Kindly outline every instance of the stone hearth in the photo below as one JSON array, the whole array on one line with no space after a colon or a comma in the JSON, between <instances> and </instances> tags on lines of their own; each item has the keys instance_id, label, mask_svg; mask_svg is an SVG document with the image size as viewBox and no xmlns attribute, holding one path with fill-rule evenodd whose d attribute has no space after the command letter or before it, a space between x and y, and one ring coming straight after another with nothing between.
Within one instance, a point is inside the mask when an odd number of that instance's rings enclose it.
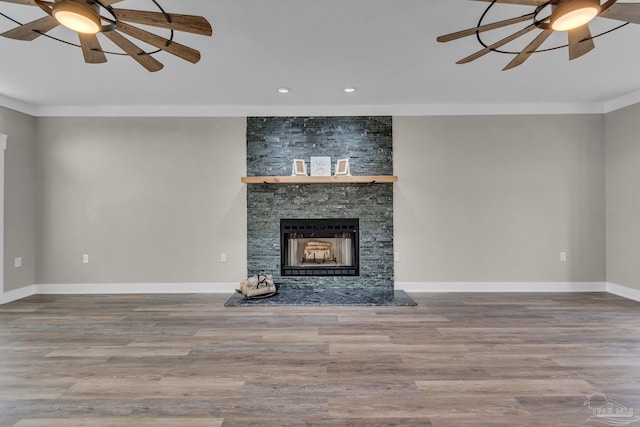
<instances>
[{"instance_id":1,"label":"stone hearth","mask_svg":"<svg viewBox=\"0 0 640 427\"><path fill-rule=\"evenodd\" d=\"M395 291L391 300L387 292L381 292L367 290L353 291L344 291L320 289L316 290L293 290L284 288L279 290L274 296L262 299L245 299L242 294L236 293L225 302L225 306L230 307L265 305L284 305L307 306L330 305L378 306L415 306L418 304L414 300L403 291L399 290Z\"/></svg>"}]
</instances>

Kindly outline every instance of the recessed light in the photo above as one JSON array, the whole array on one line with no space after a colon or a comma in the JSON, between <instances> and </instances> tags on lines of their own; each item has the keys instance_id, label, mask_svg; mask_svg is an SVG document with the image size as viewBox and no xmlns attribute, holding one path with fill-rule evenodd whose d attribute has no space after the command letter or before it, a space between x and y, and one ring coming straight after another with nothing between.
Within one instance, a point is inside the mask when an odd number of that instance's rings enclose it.
<instances>
[{"instance_id":1,"label":"recessed light","mask_svg":"<svg viewBox=\"0 0 640 427\"><path fill-rule=\"evenodd\" d=\"M354 87L347 87L342 90L346 93L352 93L356 91L358 89Z\"/></svg>"},{"instance_id":2,"label":"recessed light","mask_svg":"<svg viewBox=\"0 0 640 427\"><path fill-rule=\"evenodd\" d=\"M290 89L285 87L280 87L282 88L278 88L277 91L282 94L285 94L290 92Z\"/></svg>"}]
</instances>

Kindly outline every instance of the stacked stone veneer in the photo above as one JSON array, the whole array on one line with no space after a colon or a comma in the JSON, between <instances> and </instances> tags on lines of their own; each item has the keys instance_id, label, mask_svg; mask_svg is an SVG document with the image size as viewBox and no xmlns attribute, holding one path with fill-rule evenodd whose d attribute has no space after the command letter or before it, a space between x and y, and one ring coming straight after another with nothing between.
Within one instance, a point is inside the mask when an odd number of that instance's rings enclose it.
<instances>
[{"instance_id":1,"label":"stacked stone veneer","mask_svg":"<svg viewBox=\"0 0 640 427\"><path fill-rule=\"evenodd\" d=\"M258 184L247 187L248 226L248 274L264 273L273 274L276 282L289 289L312 289L317 292L324 290L359 291L366 289L393 293L393 184L316 184L280 185ZM392 158L392 117L263 117L247 119L247 176L291 176L293 159L305 159L308 171L310 156L331 156L333 173L337 159L350 158L351 175L393 175ZM360 218L360 277L280 277L280 218L306 219L311 218Z\"/></svg>"}]
</instances>

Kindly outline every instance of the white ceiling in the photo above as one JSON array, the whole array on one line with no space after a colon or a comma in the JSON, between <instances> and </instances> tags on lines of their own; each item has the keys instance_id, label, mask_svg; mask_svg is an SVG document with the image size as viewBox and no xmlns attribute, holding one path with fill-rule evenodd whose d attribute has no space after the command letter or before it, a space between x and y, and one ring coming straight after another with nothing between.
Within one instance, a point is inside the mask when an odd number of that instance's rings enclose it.
<instances>
[{"instance_id":1,"label":"white ceiling","mask_svg":"<svg viewBox=\"0 0 640 427\"><path fill-rule=\"evenodd\" d=\"M218 114L222 115L319 113L407 114L437 112L451 113L496 112L596 112L627 98L640 101L640 56L640 25L633 24L596 39L596 50L570 63L566 49L533 55L524 65L507 72L500 71L513 56L493 53L463 66L454 62L482 48L474 37L443 44L436 42L436 36L475 26L488 3L456 0L158 0L168 12L201 15L210 21L215 32L212 38L176 32L175 41L201 50L203 60L194 65L163 52L155 56L166 66L159 72L149 73L129 57L109 55L107 64L85 64L80 49L43 37L29 43L0 37L0 105L14 106L37 115L58 114L87 114L131 115L148 110L149 114ZM39 8L0 1L0 11L23 23L44 16ZM531 8L498 4L486 17L489 22L528 13ZM152 0L124 0L115 7L154 10ZM616 22L599 18L591 25L594 33L614 27ZM519 29L523 25L486 34L490 43ZM75 33L60 27L49 33L76 43ZM559 33L553 36L544 47L566 43ZM16 25L0 16L0 33ZM341 90L348 85L358 87L357 93L346 94ZM531 33L526 39L511 48L522 48L536 33ZM278 94L277 87L291 87L290 94ZM100 37L103 48L110 48L106 38Z\"/></svg>"}]
</instances>

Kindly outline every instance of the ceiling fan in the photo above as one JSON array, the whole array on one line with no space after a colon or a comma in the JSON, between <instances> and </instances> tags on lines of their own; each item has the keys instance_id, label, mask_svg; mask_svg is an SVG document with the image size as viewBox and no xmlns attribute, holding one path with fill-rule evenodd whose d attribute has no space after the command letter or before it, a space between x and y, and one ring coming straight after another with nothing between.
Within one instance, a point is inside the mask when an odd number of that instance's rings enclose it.
<instances>
[{"instance_id":1,"label":"ceiling fan","mask_svg":"<svg viewBox=\"0 0 640 427\"><path fill-rule=\"evenodd\" d=\"M509 70L522 64L533 54L568 47L570 60L578 58L594 49L595 45L593 39L622 27L630 23L640 23L640 3L620 3L616 0L568 0L473 0L491 3L480 19L478 26L438 37L438 42L446 42L474 35L484 48L456 62L459 64L468 63L477 59L490 52L506 53L517 55L503 70ZM482 23L487 12L497 3L502 4L529 6L534 10L530 13L501 21L486 24ZM530 22L526 27L494 43L488 44L483 41L481 33L492 30L524 22ZM597 17L601 17L623 22L623 24L595 36L592 35L588 24ZM537 36L521 51L511 52L499 50L504 46L534 30L540 30ZM568 44L539 50L542 45L554 32L568 32Z\"/></svg>"},{"instance_id":2,"label":"ceiling fan","mask_svg":"<svg viewBox=\"0 0 640 427\"><path fill-rule=\"evenodd\" d=\"M160 11L145 11L113 8L112 5L124 0L0 0L0 2L14 3L38 7L47 14L44 17L9 30L0 35L17 40L31 41L62 25L78 33L79 41L86 63L103 63L107 61L105 53L115 53L103 50L97 36L99 32L150 72L159 71L164 65L151 55L162 50L192 63L197 63L201 56L199 51L173 41L174 31L179 31L208 36L212 36L212 27L203 16L172 14L165 12L156 0L152 0ZM170 37L166 38L129 24L134 23L170 30ZM153 52L144 51L123 34L146 43L159 49Z\"/></svg>"}]
</instances>

